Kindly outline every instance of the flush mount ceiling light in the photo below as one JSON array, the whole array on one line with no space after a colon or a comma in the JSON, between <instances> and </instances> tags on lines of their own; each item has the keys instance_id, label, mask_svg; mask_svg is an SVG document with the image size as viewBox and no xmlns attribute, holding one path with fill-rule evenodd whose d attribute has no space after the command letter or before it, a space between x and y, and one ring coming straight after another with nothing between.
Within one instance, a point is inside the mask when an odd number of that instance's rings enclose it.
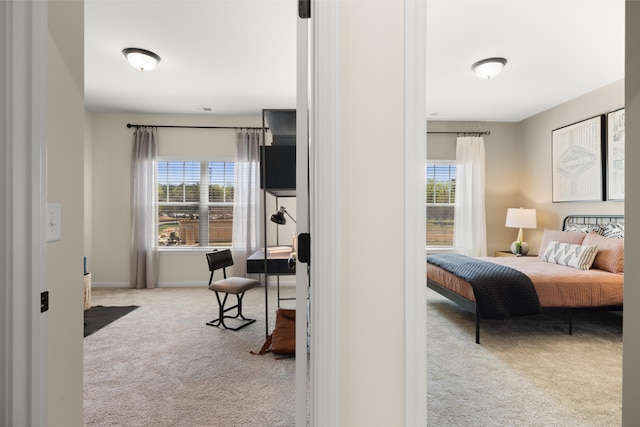
<instances>
[{"instance_id":1,"label":"flush mount ceiling light","mask_svg":"<svg viewBox=\"0 0 640 427\"><path fill-rule=\"evenodd\" d=\"M504 58L494 57L496 58L490 58L479 61L473 64L471 68L476 74L480 78L486 79L490 79L498 75L506 64L507 60Z\"/></svg>"},{"instance_id":2,"label":"flush mount ceiling light","mask_svg":"<svg viewBox=\"0 0 640 427\"><path fill-rule=\"evenodd\" d=\"M161 59L158 55L150 51L144 49L136 48L125 48L122 52L127 59L131 66L142 71L154 69L157 64Z\"/></svg>"}]
</instances>

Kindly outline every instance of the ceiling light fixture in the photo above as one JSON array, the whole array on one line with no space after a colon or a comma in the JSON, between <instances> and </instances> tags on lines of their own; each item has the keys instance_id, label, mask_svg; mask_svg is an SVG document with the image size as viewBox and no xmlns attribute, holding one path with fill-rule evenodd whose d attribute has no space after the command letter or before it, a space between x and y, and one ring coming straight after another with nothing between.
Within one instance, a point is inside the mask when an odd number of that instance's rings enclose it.
<instances>
[{"instance_id":1,"label":"ceiling light fixture","mask_svg":"<svg viewBox=\"0 0 640 427\"><path fill-rule=\"evenodd\" d=\"M494 58L488 58L477 62L472 65L471 68L476 74L480 78L486 79L490 79L498 75L503 69L507 62L505 58L496 57Z\"/></svg>"},{"instance_id":2,"label":"ceiling light fixture","mask_svg":"<svg viewBox=\"0 0 640 427\"><path fill-rule=\"evenodd\" d=\"M144 49L136 48L126 48L121 51L133 67L142 71L154 69L157 64L161 59L158 55L150 51Z\"/></svg>"}]
</instances>

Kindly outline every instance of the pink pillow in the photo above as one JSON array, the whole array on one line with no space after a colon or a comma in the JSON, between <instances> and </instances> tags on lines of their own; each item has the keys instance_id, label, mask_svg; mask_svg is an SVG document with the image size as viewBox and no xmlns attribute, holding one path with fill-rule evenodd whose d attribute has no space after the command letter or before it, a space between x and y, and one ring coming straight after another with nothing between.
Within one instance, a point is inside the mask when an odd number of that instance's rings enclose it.
<instances>
[{"instance_id":1,"label":"pink pillow","mask_svg":"<svg viewBox=\"0 0 640 427\"><path fill-rule=\"evenodd\" d=\"M540 257L544 254L546 249L549 242L553 240L562 243L574 244L581 245L587 233L573 232L569 232L557 230L553 230L545 229L539 251Z\"/></svg>"},{"instance_id":2,"label":"pink pillow","mask_svg":"<svg viewBox=\"0 0 640 427\"><path fill-rule=\"evenodd\" d=\"M623 273L624 265L624 239L605 237L595 233L590 233L585 236L582 244L589 245L596 245L598 249L597 254L592 265L593 268L608 271L612 273Z\"/></svg>"}]
</instances>

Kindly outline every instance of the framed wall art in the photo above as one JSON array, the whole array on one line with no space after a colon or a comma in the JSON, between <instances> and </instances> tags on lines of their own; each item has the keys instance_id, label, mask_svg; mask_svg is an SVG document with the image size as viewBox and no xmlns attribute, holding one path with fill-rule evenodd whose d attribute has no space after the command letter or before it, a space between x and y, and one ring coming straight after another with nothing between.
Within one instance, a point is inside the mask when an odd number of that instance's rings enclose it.
<instances>
[{"instance_id":1,"label":"framed wall art","mask_svg":"<svg viewBox=\"0 0 640 427\"><path fill-rule=\"evenodd\" d=\"M625 111L624 108L607 114L607 158L606 179L607 187L607 200L616 201L620 201L624 200L625 183Z\"/></svg>"},{"instance_id":2,"label":"framed wall art","mask_svg":"<svg viewBox=\"0 0 640 427\"><path fill-rule=\"evenodd\" d=\"M604 125L605 115L600 115L552 131L552 202L590 201L604 201L604 176L603 171L605 126Z\"/></svg>"}]
</instances>

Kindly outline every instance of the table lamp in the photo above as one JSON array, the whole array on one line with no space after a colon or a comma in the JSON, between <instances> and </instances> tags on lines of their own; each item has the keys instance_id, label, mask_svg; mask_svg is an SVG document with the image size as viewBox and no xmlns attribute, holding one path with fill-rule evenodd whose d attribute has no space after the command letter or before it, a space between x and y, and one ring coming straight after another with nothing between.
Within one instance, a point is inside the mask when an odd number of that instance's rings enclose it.
<instances>
[{"instance_id":1,"label":"table lamp","mask_svg":"<svg viewBox=\"0 0 640 427\"><path fill-rule=\"evenodd\" d=\"M517 240L512 243L511 248L511 252L517 255L526 255L529 251L529 245L523 239L523 228L536 228L536 209L526 209L522 208L508 208L505 226L512 228L519 228Z\"/></svg>"}]
</instances>

